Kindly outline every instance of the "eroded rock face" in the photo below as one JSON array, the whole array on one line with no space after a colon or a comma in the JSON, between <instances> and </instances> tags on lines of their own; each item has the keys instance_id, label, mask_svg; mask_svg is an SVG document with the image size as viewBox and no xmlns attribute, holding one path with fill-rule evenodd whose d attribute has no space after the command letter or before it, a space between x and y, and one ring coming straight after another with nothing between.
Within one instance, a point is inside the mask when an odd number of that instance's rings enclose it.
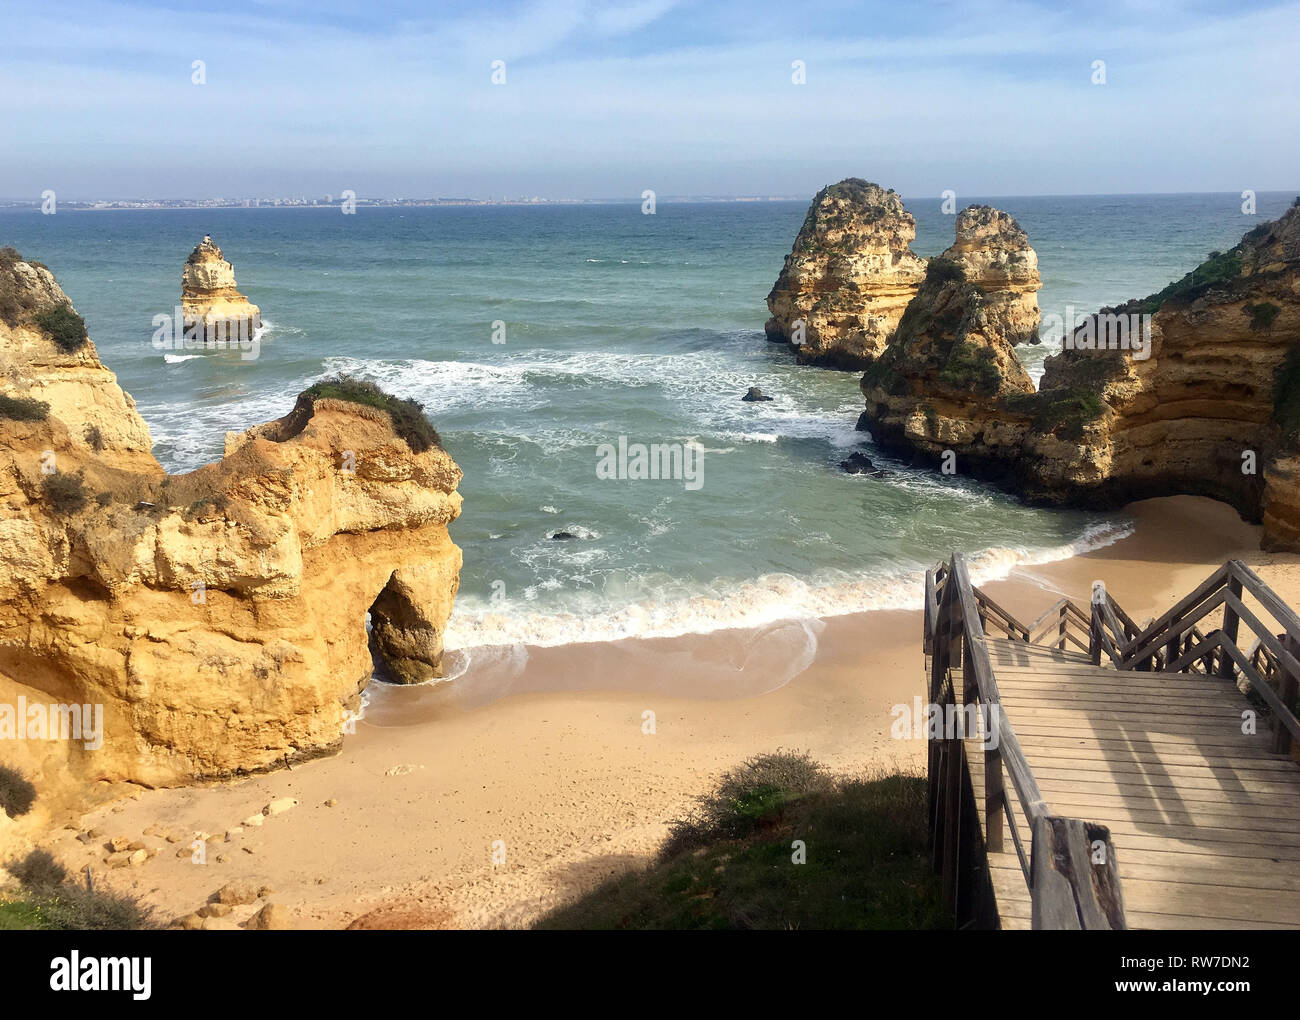
<instances>
[{"instance_id":1,"label":"eroded rock face","mask_svg":"<svg viewBox=\"0 0 1300 1020\"><path fill-rule=\"evenodd\" d=\"M340 745L346 716L373 672L364 618L374 605L390 630L376 644L399 680L441 675L442 636L457 587L461 556L446 529L460 512L459 468L439 445L414 454L383 411L342 401L304 399L284 419L227 437L224 459L184 475L166 475L150 452L148 430L89 342L68 356L32 325L0 323L0 394L49 401L48 414L32 416L30 404L0 425L0 703L103 705L103 747L90 750L77 740L5 741L7 759L37 781L59 774L162 785L249 772L328 752ZM61 295L48 273L29 266L43 303ZM90 426L98 428L99 444L85 438Z\"/></svg>"},{"instance_id":2,"label":"eroded rock face","mask_svg":"<svg viewBox=\"0 0 1300 1020\"><path fill-rule=\"evenodd\" d=\"M206 234L188 258L182 274L182 313L187 336L191 331L198 340L251 340L256 330L261 327L260 309L237 290L233 267L223 256L220 248Z\"/></svg>"},{"instance_id":3,"label":"eroded rock face","mask_svg":"<svg viewBox=\"0 0 1300 1020\"><path fill-rule=\"evenodd\" d=\"M770 341L790 343L801 362L856 369L864 368L879 355L925 275L925 260L910 251L909 244L915 237L915 222L896 193L854 177L823 189L816 196L767 301L771 316L764 327Z\"/></svg>"},{"instance_id":4,"label":"eroded rock face","mask_svg":"<svg viewBox=\"0 0 1300 1020\"><path fill-rule=\"evenodd\" d=\"M1097 313L1072 334L1071 347L1049 359L1037 394L1015 385L958 394L934 370L934 362L909 356L916 342L899 326L900 353L891 352L862 380L872 438L891 448L937 461L946 449L956 452L958 470L997 481L1037 503L1112 508L1136 499L1184 493L1210 496L1232 504L1249 520L1263 523L1265 547L1300 551L1300 493L1296 492L1300 444L1300 207L1293 207L1279 220L1252 229L1232 251L1217 255L1160 293ZM964 321L950 317L937 332L936 351L963 335ZM934 317L942 315L941 295L917 296Z\"/></svg>"}]
</instances>

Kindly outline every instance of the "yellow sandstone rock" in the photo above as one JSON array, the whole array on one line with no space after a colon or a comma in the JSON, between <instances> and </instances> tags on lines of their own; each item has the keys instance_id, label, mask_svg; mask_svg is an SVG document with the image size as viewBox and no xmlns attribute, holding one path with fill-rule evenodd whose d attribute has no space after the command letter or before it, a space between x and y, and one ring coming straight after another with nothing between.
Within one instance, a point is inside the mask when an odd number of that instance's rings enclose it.
<instances>
[{"instance_id":1,"label":"yellow sandstone rock","mask_svg":"<svg viewBox=\"0 0 1300 1020\"><path fill-rule=\"evenodd\" d=\"M460 513L460 469L437 443L417 454L396 431L387 412L342 400L301 399L285 419L227 438L225 458L187 474L168 476L152 455L148 429L89 341L66 354L22 313L0 324L0 426L0 703L100 706L103 739L6 740L6 760L39 786L65 777L165 785L263 770L336 750L373 670L365 616L379 601L386 626L376 646L399 681L441 675L442 636L457 588L461 556L446 528ZM21 261L1 270L34 312L67 298L47 270ZM194 280L215 284L220 275L194 268Z\"/></svg>"}]
</instances>

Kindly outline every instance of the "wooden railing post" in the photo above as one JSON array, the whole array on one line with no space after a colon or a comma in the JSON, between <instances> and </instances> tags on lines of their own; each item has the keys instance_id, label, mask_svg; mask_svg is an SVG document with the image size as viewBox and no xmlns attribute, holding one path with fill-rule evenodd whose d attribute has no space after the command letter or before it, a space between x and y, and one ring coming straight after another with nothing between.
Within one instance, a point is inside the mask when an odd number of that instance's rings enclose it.
<instances>
[{"instance_id":1,"label":"wooden railing post","mask_svg":"<svg viewBox=\"0 0 1300 1020\"><path fill-rule=\"evenodd\" d=\"M1060 611L1060 619L1058 633L1059 637L1058 648L1065 651L1067 647L1067 638L1068 604L1062 604Z\"/></svg>"},{"instance_id":2,"label":"wooden railing post","mask_svg":"<svg viewBox=\"0 0 1300 1020\"><path fill-rule=\"evenodd\" d=\"M1278 695L1287 710L1294 714L1297 702L1297 691L1300 686L1300 679L1279 662L1278 685ZM1292 741L1290 732L1280 719L1275 722L1273 749L1275 753L1290 754ZM1284 647L1293 657L1300 658L1300 641L1288 633L1284 633L1278 637Z\"/></svg>"},{"instance_id":3,"label":"wooden railing post","mask_svg":"<svg viewBox=\"0 0 1300 1020\"><path fill-rule=\"evenodd\" d=\"M1239 616L1230 603L1225 600L1222 630L1226 641L1235 645L1238 641L1239 623ZM1235 667L1231 658L1224 650L1219 653L1219 661L1217 673L1220 678L1231 680L1235 675ZM1228 582L1228 590L1235 598L1241 599L1243 588L1241 580L1234 575L1230 575Z\"/></svg>"},{"instance_id":4,"label":"wooden railing post","mask_svg":"<svg viewBox=\"0 0 1300 1020\"><path fill-rule=\"evenodd\" d=\"M1033 929L1074 930L1122 930L1126 928L1121 889L1113 844L1107 828L1077 819L1043 815L1034 820L1031 872L1033 878L1031 914Z\"/></svg>"},{"instance_id":5,"label":"wooden railing post","mask_svg":"<svg viewBox=\"0 0 1300 1020\"><path fill-rule=\"evenodd\" d=\"M1103 619L1101 607L1104 602L1106 595L1104 583L1097 579L1092 585L1089 654L1093 665L1100 665L1103 646Z\"/></svg>"},{"instance_id":6,"label":"wooden railing post","mask_svg":"<svg viewBox=\"0 0 1300 1020\"><path fill-rule=\"evenodd\" d=\"M984 743L984 829L987 852L998 853L1003 849L1005 792L1004 786L1003 767L1000 745L1000 736L1005 720L1001 717L1001 704L981 702L980 707L985 724ZM995 731L999 738L996 742L992 740L993 729L989 725L996 713L997 719Z\"/></svg>"}]
</instances>

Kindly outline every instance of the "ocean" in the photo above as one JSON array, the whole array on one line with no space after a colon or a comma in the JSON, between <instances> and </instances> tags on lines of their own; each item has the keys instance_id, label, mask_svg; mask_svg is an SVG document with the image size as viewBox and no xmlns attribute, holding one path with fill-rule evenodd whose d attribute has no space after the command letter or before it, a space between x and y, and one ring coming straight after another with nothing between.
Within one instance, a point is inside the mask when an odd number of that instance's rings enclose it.
<instances>
[{"instance_id":1,"label":"ocean","mask_svg":"<svg viewBox=\"0 0 1300 1020\"><path fill-rule=\"evenodd\" d=\"M102 358L136 400L167 470L183 472L220 457L225 433L281 416L304 386L327 374L348 372L420 401L463 471L464 514L450 529L465 555L460 591L446 641L448 649L669 635L920 604L922 571L957 548L970 554L977 582L1115 540L1128 530L1124 515L1032 509L983 484L905 466L876 450L854 426L862 407L857 374L797 366L787 350L764 341L765 300L808 208L801 202L661 204L647 216L638 204L397 208L245 209L0 214L0 240L49 265L83 316ZM1293 194L1259 194L1256 215L1243 215L1239 194L976 198L1014 214L1039 254L1043 313L1083 312L1154 292L1290 204ZM153 319L178 305L183 260L210 233L234 266L240 290L260 308L266 325L256 360L232 352L161 352L152 345ZM699 444L701 482L600 477L598 450L626 444ZM932 256L953 242L953 220L937 197L904 200L919 223L914 251ZM885 478L846 475L837 464L858 448L891 473ZM1020 350L1035 378L1050 347L1041 345ZM744 404L740 396L757 384L773 401Z\"/></svg>"}]
</instances>

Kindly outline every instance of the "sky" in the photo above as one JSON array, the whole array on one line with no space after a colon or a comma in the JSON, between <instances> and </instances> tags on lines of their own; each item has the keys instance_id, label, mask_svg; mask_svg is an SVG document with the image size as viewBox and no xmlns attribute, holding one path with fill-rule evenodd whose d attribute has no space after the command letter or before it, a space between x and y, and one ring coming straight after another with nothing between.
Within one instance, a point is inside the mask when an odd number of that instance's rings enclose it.
<instances>
[{"instance_id":1,"label":"sky","mask_svg":"<svg viewBox=\"0 0 1300 1020\"><path fill-rule=\"evenodd\" d=\"M1131 0L917 3L632 0L624 3L560 0L341 3L336 0L182 0L160 3L43 0L5 5L0 16L0 198L37 198L49 188L61 199L281 196L458 197L632 198L651 188L659 195L805 195L846 176L862 176L904 193L1006 195L1291 190L1300 185L1300 1L1191 3ZM505 84L492 83L494 61L504 61ZM793 62L803 61L805 84L795 84Z\"/></svg>"}]
</instances>

